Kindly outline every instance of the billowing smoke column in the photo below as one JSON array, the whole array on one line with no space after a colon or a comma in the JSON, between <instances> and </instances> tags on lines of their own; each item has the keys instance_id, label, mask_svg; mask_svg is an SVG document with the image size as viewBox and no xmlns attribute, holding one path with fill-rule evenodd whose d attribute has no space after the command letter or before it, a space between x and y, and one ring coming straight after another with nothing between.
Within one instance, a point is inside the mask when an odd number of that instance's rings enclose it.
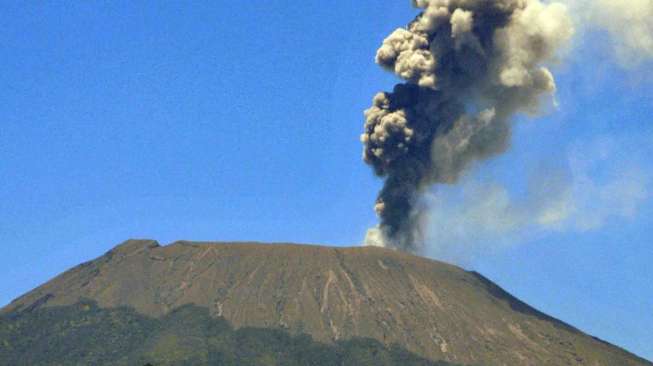
<instances>
[{"instance_id":1,"label":"billowing smoke column","mask_svg":"<svg viewBox=\"0 0 653 366\"><path fill-rule=\"evenodd\" d=\"M536 113L542 95L554 95L555 84L552 74L543 64L554 59L557 49L571 37L573 28L564 5L558 3L544 4L537 0L413 0L413 5L424 10L407 27L397 29L384 40L376 55L376 62L406 81L395 86L392 92L381 92L374 97L372 107L365 111L365 127L361 139L364 145L363 158L385 182L374 207L380 219L380 225L368 233L367 244L387 246L410 251L419 251L421 244L421 230L422 208L418 207L420 194L430 185L440 183L454 183L471 162L503 152L508 148L511 131L510 118L517 112Z\"/></svg>"}]
</instances>

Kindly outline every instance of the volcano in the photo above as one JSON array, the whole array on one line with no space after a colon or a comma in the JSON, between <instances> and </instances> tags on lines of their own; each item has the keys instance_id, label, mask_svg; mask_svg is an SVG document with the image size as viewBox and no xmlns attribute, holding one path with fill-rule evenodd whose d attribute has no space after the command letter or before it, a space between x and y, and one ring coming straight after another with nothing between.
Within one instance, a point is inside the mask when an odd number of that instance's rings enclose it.
<instances>
[{"instance_id":1,"label":"volcano","mask_svg":"<svg viewBox=\"0 0 653 366\"><path fill-rule=\"evenodd\" d=\"M0 311L0 361L27 359L29 351L51 352L53 347L67 347L64 355L51 357L53 364L64 363L54 359L75 354L87 357L101 351L108 364L122 364L104 353L115 352L125 364L133 364L158 350L176 349L173 359L183 361L185 348L196 353L208 346L203 333L192 330L215 319L226 323L234 332L240 329L270 330L288 337L308 336L316 344L331 348L353 340L369 340L383 349L402 349L404 361L413 356L426 364L493 365L653 365L649 362L610 344L588 335L523 303L481 275L444 263L392 250L373 247L354 247L348 248L290 244L179 242L163 246L152 240L128 240L96 259L73 268L10 303ZM199 310L205 318L175 318L173 326L162 326L155 322L186 312L188 307ZM92 324L73 334L81 340L74 343L72 329L90 318L81 314L95 311L98 315ZM123 341L144 329L143 341ZM103 346L95 349L89 345L94 336ZM160 364L194 364L161 360ZM208 363L209 351L203 356L194 355ZM74 320L57 320L63 313ZM147 323L137 331L129 327ZM136 349L142 345L149 347L147 352ZM127 336L112 337L118 330Z\"/></svg>"}]
</instances>

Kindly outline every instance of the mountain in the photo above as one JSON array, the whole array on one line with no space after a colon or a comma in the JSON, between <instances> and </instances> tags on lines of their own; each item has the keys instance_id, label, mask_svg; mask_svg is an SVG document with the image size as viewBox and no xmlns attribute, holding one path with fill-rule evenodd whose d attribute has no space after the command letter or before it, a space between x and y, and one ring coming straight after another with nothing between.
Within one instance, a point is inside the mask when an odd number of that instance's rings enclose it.
<instances>
[{"instance_id":1,"label":"mountain","mask_svg":"<svg viewBox=\"0 0 653 366\"><path fill-rule=\"evenodd\" d=\"M209 341L219 327L227 333L218 339L236 339L240 332L248 331L260 335L254 343L262 347L272 339L285 339L284 346L298 341L305 346L298 354L305 354L309 348L343 357L336 364L367 364L340 362L352 357L346 350L359 354L362 348L390 363L369 364L408 364L438 360L461 365L620 365L653 365L647 361L571 327L528 306L477 273L465 271L455 266L391 250L371 247L338 248L287 244L177 242L163 247L150 240L129 240L96 259L73 268L14 301L0 311L0 361L40 347L41 353L49 351L48 344L66 343L68 349L87 355L100 352L86 343L88 339L112 339L121 334L115 341L101 347L103 354L114 350L129 363L160 351L180 350L184 359L184 349L207 350L198 357L204 360L230 353L221 342ZM281 350L270 350L265 357L279 357ZM293 354L286 361L252 364L289 364ZM70 344L70 339L80 339L80 345ZM121 346L128 337L137 337ZM42 329L41 334L28 329Z\"/></svg>"},{"instance_id":2,"label":"mountain","mask_svg":"<svg viewBox=\"0 0 653 366\"><path fill-rule=\"evenodd\" d=\"M356 338L325 344L314 340L307 334L292 335L280 329L246 327L235 329L222 317L211 317L208 309L192 305L184 305L159 318L152 318L136 313L132 308L122 307L108 309L100 308L93 301L84 300L74 305L45 307L34 312L15 313L11 316L0 317L0 364L16 366L65 365L99 365L114 366L153 365L196 366L200 365L223 366L266 366L270 365L297 366L331 366L335 365L360 366L457 366L443 361L432 361L415 355L398 346L387 347L374 339Z\"/></svg>"}]
</instances>

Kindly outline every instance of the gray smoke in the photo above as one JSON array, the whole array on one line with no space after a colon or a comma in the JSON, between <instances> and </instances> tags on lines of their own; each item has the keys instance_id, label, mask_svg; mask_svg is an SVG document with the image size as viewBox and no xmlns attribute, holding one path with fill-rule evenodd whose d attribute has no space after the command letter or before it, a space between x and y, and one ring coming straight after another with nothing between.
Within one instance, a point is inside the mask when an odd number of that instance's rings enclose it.
<instances>
[{"instance_id":1,"label":"gray smoke","mask_svg":"<svg viewBox=\"0 0 653 366\"><path fill-rule=\"evenodd\" d=\"M557 50L573 35L573 28L564 5L558 3L544 4L537 0L413 0L413 5L424 10L406 27L397 29L384 40L376 55L376 63L406 81L395 86L392 92L381 92L374 97L372 107L365 111L365 125L361 140L364 145L363 158L385 182L374 206L381 223L368 233L367 243L412 251L421 249L423 208L419 207L419 199L425 188L438 183L454 183L471 163L501 153L508 148L511 132L511 118L516 112L537 113L541 97L555 93L555 83L551 73L543 64L554 60Z\"/></svg>"}]
</instances>

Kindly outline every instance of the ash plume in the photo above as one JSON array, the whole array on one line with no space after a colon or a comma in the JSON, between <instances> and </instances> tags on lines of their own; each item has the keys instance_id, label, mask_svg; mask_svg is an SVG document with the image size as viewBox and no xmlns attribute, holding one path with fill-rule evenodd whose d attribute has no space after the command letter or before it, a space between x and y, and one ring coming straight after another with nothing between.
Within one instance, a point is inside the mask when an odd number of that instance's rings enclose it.
<instances>
[{"instance_id":1,"label":"ash plume","mask_svg":"<svg viewBox=\"0 0 653 366\"><path fill-rule=\"evenodd\" d=\"M419 251L421 246L423 213L419 200L425 189L435 183L453 184L472 162L490 157L506 150L510 141L512 116L519 112L537 114L542 96L552 96L556 88L552 73L543 65L555 59L556 52L573 35L573 28L564 5L557 3L545 4L537 0L413 0L413 5L424 10L407 26L395 30L383 42L376 55L376 63L399 76L405 82L396 85L392 92L380 92L374 97L372 106L365 111L365 125L361 140L364 146L363 159L384 182L374 207L380 219L379 226L368 232L367 244L387 246L408 251Z\"/></svg>"},{"instance_id":2,"label":"ash plume","mask_svg":"<svg viewBox=\"0 0 653 366\"><path fill-rule=\"evenodd\" d=\"M634 137L615 134L599 136L589 140L578 140L568 148L565 154L551 158L552 165L538 164L537 169L525 174L521 194L506 183L471 174L462 178L459 187L449 187L439 195L425 194L424 200L429 201L427 242L429 246L423 251L430 256L465 266L471 266L474 258L489 253L498 248L505 248L518 243L525 243L547 234L565 232L582 233L595 231L609 225L621 225L634 218L651 195L651 175L648 156L653 152L648 143L651 139L650 132Z\"/></svg>"}]
</instances>

